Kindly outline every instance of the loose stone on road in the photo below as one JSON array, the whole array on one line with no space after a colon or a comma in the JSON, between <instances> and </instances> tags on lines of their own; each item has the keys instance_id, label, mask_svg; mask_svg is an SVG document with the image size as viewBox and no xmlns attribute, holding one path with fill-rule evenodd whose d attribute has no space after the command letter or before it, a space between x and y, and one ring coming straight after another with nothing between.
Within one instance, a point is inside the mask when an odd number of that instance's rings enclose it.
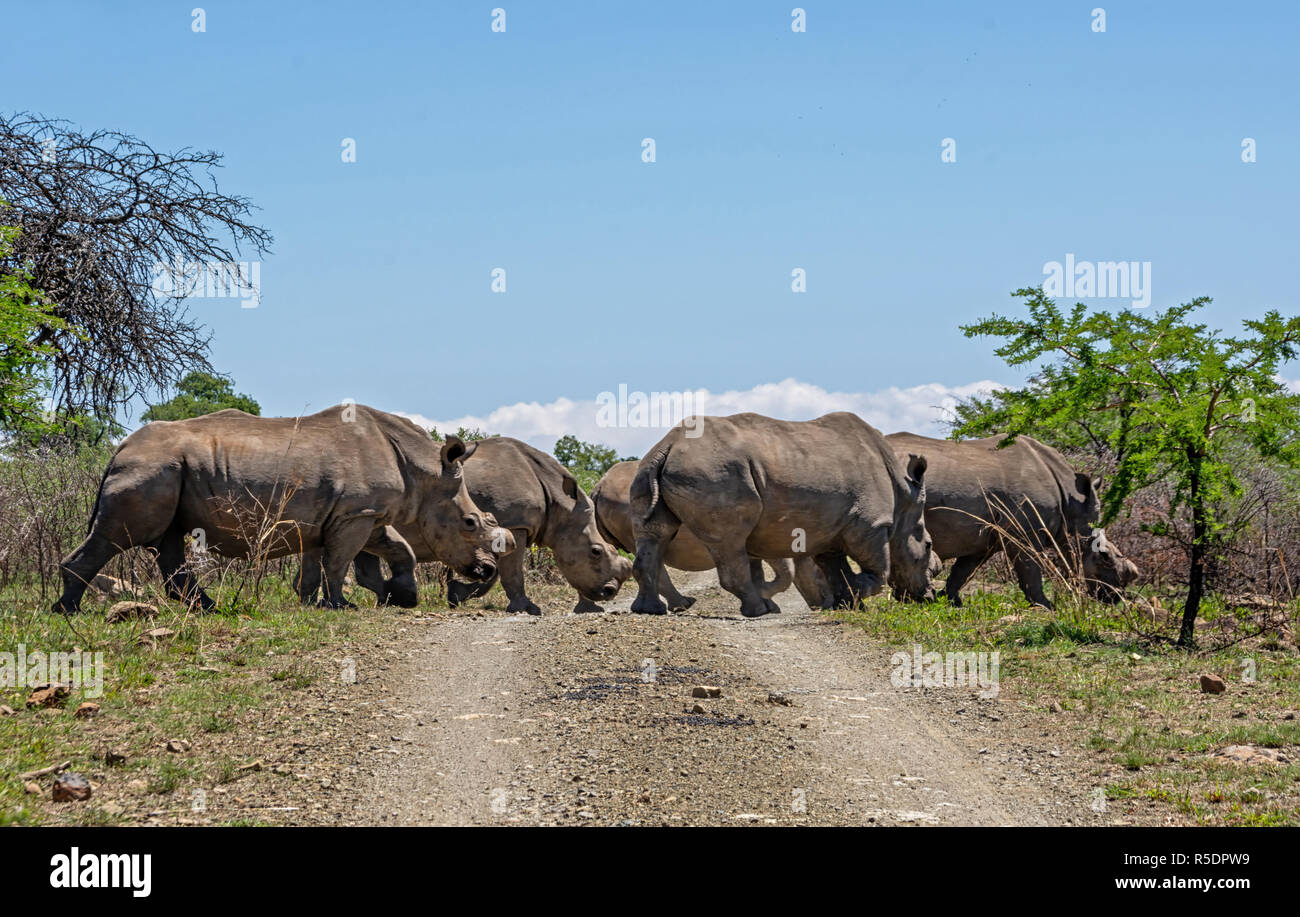
<instances>
[{"instance_id":1,"label":"loose stone on road","mask_svg":"<svg viewBox=\"0 0 1300 917\"><path fill-rule=\"evenodd\" d=\"M1100 819L1088 805L1094 790L1074 755L1042 756L1040 737L1018 721L1006 698L979 698L976 689L899 689L890 684L891 651L805 606L793 590L778 597L784 613L753 620L738 618L735 600L707 573L681 576L683 589L700 598L688 613L658 617L628 613L628 587L605 615L507 615L487 609L416 618L385 681L395 709L406 711L402 733L382 738L356 811L346 821L375 824L603 824L607 825L786 824L1028 824L1087 823Z\"/></svg>"}]
</instances>

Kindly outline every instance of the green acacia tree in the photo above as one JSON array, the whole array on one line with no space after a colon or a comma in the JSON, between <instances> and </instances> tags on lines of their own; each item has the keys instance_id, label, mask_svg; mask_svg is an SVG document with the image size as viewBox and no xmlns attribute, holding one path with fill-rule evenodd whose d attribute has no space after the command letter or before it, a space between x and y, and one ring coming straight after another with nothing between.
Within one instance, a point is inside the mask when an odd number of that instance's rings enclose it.
<instances>
[{"instance_id":1,"label":"green acacia tree","mask_svg":"<svg viewBox=\"0 0 1300 917\"><path fill-rule=\"evenodd\" d=\"M43 419L44 373L54 354L53 347L36 343L48 331L65 329L66 325L53 314L53 306L41 292L32 286L29 272L23 267L4 269L3 265L11 262L14 245L20 231L17 227L0 226L0 431L11 433L36 433L50 425Z\"/></svg>"},{"instance_id":2,"label":"green acacia tree","mask_svg":"<svg viewBox=\"0 0 1300 917\"><path fill-rule=\"evenodd\" d=\"M203 372L190 372L180 381L176 395L168 401L149 407L141 417L145 422L181 420L204 415L228 408L234 408L256 415L260 415L260 405L248 395L234 392L231 380Z\"/></svg>"},{"instance_id":3,"label":"green acacia tree","mask_svg":"<svg viewBox=\"0 0 1300 917\"><path fill-rule=\"evenodd\" d=\"M1300 317L1285 318L1271 310L1261 320L1245 320L1243 336L1229 337L1190 318L1211 301L1206 296L1162 311L1088 312L1082 303L1065 313L1039 288L1015 291L1029 309L1027 319L996 315L962 327L967 337L993 337L1005 340L995 351L1011 367L1036 367L1025 388L1001 390L958 406L954 436L1035 435L1047 439L1076 437L1081 426L1111 449L1118 460L1115 475L1103 497L1103 523L1115 518L1133 492L1162 480L1174 485L1167 518L1185 507L1191 519L1190 559L1179 645L1194 645L1195 623L1204 592L1206 559L1225 534L1221 508L1242 489L1233 460L1243 447L1294 468L1300 466L1300 397L1289 391L1276 375L1282 364L1296 358L1300 342ZM1167 531L1166 523L1147 527L1158 534Z\"/></svg>"},{"instance_id":4,"label":"green acacia tree","mask_svg":"<svg viewBox=\"0 0 1300 917\"><path fill-rule=\"evenodd\" d=\"M601 444L585 442L571 435L565 435L557 440L553 452L559 462L573 471L582 470L602 474L618 461L617 454L614 449Z\"/></svg>"},{"instance_id":5,"label":"green acacia tree","mask_svg":"<svg viewBox=\"0 0 1300 917\"><path fill-rule=\"evenodd\" d=\"M618 462L628 460L619 458L615 449L600 444L583 441L572 435L565 435L557 440L553 452L557 460L570 471L583 489L590 492L608 469Z\"/></svg>"}]
</instances>

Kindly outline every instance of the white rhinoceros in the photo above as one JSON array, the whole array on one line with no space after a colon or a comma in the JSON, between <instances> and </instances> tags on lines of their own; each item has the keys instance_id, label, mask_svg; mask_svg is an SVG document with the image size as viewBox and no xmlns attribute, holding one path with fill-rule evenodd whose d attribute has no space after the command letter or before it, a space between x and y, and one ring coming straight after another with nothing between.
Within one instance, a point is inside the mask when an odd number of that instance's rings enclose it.
<instances>
[{"instance_id":1,"label":"white rhinoceros","mask_svg":"<svg viewBox=\"0 0 1300 917\"><path fill-rule=\"evenodd\" d=\"M924 524L926 459L912 454L904 466L876 429L850 413L835 413L807 422L784 421L753 414L696 418L692 427L676 426L642 459L631 487L631 508L636 544L635 574L641 588L631 610L662 615L668 609L659 596L659 574L666 549L683 524L703 543L713 560L723 587L741 600L741 614L753 618L779 609L762 595L761 571L752 560L809 557L833 551L845 553L862 567L851 583L856 595L875 595L888 582L907 597L929 598L931 546Z\"/></svg>"},{"instance_id":2,"label":"white rhinoceros","mask_svg":"<svg viewBox=\"0 0 1300 917\"><path fill-rule=\"evenodd\" d=\"M414 526L443 561L475 580L496 575L495 545L501 544L500 529L471 499L466 490L460 463L473 450L452 436L440 449L422 429L405 418L350 403L301 418L263 418L232 409L181 421L151 423L128 436L116 451L103 476L85 541L62 562L63 591L53 610L75 612L87 585L110 558L135 545L154 548L169 597L209 608L214 604L185 566L185 537L190 536L221 556L271 558L317 550L323 557L327 605L346 606L342 588L348 563L387 525Z\"/></svg>"}]
</instances>

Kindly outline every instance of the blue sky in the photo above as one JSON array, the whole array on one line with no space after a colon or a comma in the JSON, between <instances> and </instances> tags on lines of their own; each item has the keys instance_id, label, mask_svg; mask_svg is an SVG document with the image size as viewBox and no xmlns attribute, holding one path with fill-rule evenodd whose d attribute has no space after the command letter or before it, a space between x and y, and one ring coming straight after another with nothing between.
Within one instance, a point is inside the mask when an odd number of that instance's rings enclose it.
<instances>
[{"instance_id":1,"label":"blue sky","mask_svg":"<svg viewBox=\"0 0 1300 917\"><path fill-rule=\"evenodd\" d=\"M160 148L208 147L225 153L222 188L251 197L277 242L262 266L262 306L243 310L235 299L195 300L194 311L213 331L213 363L274 415L316 410L348 398L433 419L485 418L516 402L587 402L623 384L634 390L741 392L790 379L832 394L1019 380L992 355L992 342L964 339L957 325L1014 305L1010 290L1042 282L1047 260L1150 261L1154 307L1208 294L1216 298L1207 320L1228 328L1269 308L1296 313L1300 11L1292 4L1106 3L1106 32L1093 32L1091 9L1100 3L805 3L807 32L791 32L791 3L205 3L206 32L191 31L191 3L10 4L6 107L134 133ZM491 270L507 270L507 293L491 293ZM791 293L792 269L807 271L807 293ZM341 162L342 138L356 139L356 163ZM943 138L956 140L956 163L940 162ZM1257 162L1241 162L1244 137L1256 140ZM490 30L496 5L506 8L506 32ZM643 137L655 138L656 162L641 161Z\"/></svg>"}]
</instances>

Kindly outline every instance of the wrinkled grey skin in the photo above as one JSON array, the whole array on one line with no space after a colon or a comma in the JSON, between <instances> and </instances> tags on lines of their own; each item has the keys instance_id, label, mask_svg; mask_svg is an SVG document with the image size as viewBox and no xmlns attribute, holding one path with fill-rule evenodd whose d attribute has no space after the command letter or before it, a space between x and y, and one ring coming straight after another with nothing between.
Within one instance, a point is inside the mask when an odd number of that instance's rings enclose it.
<instances>
[{"instance_id":1,"label":"wrinkled grey skin","mask_svg":"<svg viewBox=\"0 0 1300 917\"><path fill-rule=\"evenodd\" d=\"M960 590L987 558L1005 549L1025 596L1034 604L1052 607L1043 590L1043 571L1031 553L1004 541L991 526L998 526L1050 554L1078 545L1091 592L1104 600L1114 601L1138 571L1094 525L1100 512L1095 481L1073 469L1059 452L1025 435L1003 449L997 448L1000 437L955 442L896 432L884 438L898 457L923 450L930 464L926 478L926 526L933 540L934 553L943 560L955 558L945 589L951 604L960 605Z\"/></svg>"},{"instance_id":2,"label":"wrinkled grey skin","mask_svg":"<svg viewBox=\"0 0 1300 917\"><path fill-rule=\"evenodd\" d=\"M839 552L831 551L812 557L804 556L795 561L794 580L796 589L811 609L851 608L856 605L857 598L853 590L854 573L849 566L845 555ZM933 572L935 561L932 553L931 567Z\"/></svg>"},{"instance_id":3,"label":"wrinkled grey skin","mask_svg":"<svg viewBox=\"0 0 1300 917\"><path fill-rule=\"evenodd\" d=\"M679 424L641 462L631 487L631 508L636 545L635 575L641 588L631 610L662 615L668 609L659 596L659 574L666 547L684 524L698 537L712 557L722 586L741 599L741 614L754 618L780 609L761 593L761 566L756 577L752 558L777 559L839 551L851 556L863 570L854 576L854 591L861 596L876 594L890 581L911 598L932 596L929 578L931 547L924 525L926 459L914 454L903 467L877 430L850 413L835 413L807 422L781 421L755 414L696 418L695 437Z\"/></svg>"},{"instance_id":4,"label":"wrinkled grey skin","mask_svg":"<svg viewBox=\"0 0 1300 917\"><path fill-rule=\"evenodd\" d=\"M795 587L811 609L854 608L859 597L853 590L854 573L844 554L837 552L827 552L814 557L805 556L795 559L793 575ZM932 582L942 571L942 562L936 553L930 553L929 576ZM895 598L902 599L910 598L897 582L892 583Z\"/></svg>"},{"instance_id":5,"label":"wrinkled grey skin","mask_svg":"<svg viewBox=\"0 0 1300 917\"><path fill-rule=\"evenodd\" d=\"M378 604L412 608L418 605L418 586L415 574L417 560L413 548L394 526L386 526L375 530L359 557L371 557L384 560L390 565L391 577L385 581L377 562L371 579L362 585L376 593ZM322 581L321 554L317 551L304 552L299 572L294 584L302 603L309 604L315 600ZM487 521L494 526L499 525L491 514L486 514ZM414 530L411 536L422 541ZM427 554L432 555L432 549L426 549Z\"/></svg>"},{"instance_id":6,"label":"wrinkled grey skin","mask_svg":"<svg viewBox=\"0 0 1300 917\"><path fill-rule=\"evenodd\" d=\"M631 485L640 463L635 461L624 461L613 465L598 482L591 495L595 507L597 523L605 539L622 550L633 553L635 545L630 503ZM686 527L682 525L665 548L659 572L659 593L673 611L685 610L695 603L695 598L681 595L670 578L667 567L694 572L714 569L714 562L705 545ZM763 598L768 599L788 588L793 580L795 566L788 558L768 561L774 572L774 579L763 583L760 589Z\"/></svg>"},{"instance_id":7,"label":"wrinkled grey skin","mask_svg":"<svg viewBox=\"0 0 1300 917\"><path fill-rule=\"evenodd\" d=\"M1123 599L1123 590L1138 578L1140 571L1134 563L1123 555L1107 537L1104 529L1094 529L1092 536L1083 551L1083 571L1090 595L1106 604L1115 604Z\"/></svg>"},{"instance_id":8,"label":"wrinkled grey skin","mask_svg":"<svg viewBox=\"0 0 1300 917\"><path fill-rule=\"evenodd\" d=\"M472 458L466 461L465 475L470 496L509 530L512 539L499 564L500 577L509 600L508 611L541 614L541 609L525 594L524 567L527 546L534 543L551 549L561 573L580 595L575 611L601 611L597 602L612 599L631 572L631 563L600 535L591 501L570 473L551 456L517 439L495 437L479 441ZM357 584L376 592L383 601L385 588L391 593L399 576L405 577L404 557L389 545L389 554L398 554L397 566L393 558L369 546L356 559ZM448 599L453 608L467 599L485 594L493 584L492 578L471 585L448 578ZM419 562L431 560L417 533L398 525L398 533L410 543ZM384 582L378 557L388 560L394 578Z\"/></svg>"},{"instance_id":9,"label":"wrinkled grey skin","mask_svg":"<svg viewBox=\"0 0 1300 917\"><path fill-rule=\"evenodd\" d=\"M262 542L266 558L318 551L323 559L326 587L323 605L346 607L342 587L347 564L386 525L411 526L448 563L471 578L489 578L497 572L492 546L495 527L468 497L460 467L469 450L453 436L439 449L426 432L407 419L351 403L302 418L262 418L231 409L183 421L150 423L129 436L119 447L104 473L86 539L62 564L63 592L54 611L75 612L88 582L115 555L135 545L154 548L169 598L209 608L214 604L185 567L184 538L199 529L208 549L226 557L248 557L252 542L271 532Z\"/></svg>"}]
</instances>

